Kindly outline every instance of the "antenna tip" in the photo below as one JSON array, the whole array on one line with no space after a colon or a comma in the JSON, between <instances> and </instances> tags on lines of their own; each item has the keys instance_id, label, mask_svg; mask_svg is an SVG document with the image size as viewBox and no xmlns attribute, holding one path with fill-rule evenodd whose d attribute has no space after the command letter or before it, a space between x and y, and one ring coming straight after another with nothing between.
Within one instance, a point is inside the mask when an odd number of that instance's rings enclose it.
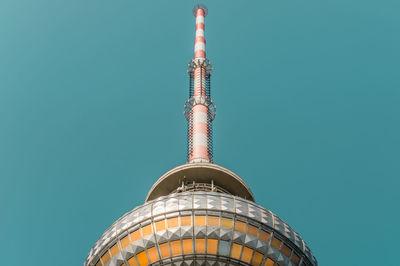
<instances>
[{"instance_id":1,"label":"antenna tip","mask_svg":"<svg viewBox=\"0 0 400 266\"><path fill-rule=\"evenodd\" d=\"M193 10L193 14L196 18L196 14L198 9L202 9L204 12L204 17L206 17L208 13L208 8L203 4L198 4L194 6Z\"/></svg>"}]
</instances>

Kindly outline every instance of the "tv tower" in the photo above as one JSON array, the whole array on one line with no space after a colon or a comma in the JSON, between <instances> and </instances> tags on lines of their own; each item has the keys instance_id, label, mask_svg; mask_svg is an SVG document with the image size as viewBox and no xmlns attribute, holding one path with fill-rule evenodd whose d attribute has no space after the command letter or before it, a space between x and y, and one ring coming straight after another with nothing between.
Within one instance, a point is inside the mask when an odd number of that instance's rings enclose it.
<instances>
[{"instance_id":1,"label":"tv tower","mask_svg":"<svg viewBox=\"0 0 400 266\"><path fill-rule=\"evenodd\" d=\"M134 266L155 265L182 266L219 265L308 266L318 266L317 261L303 239L291 227L270 211L255 203L254 196L245 181L231 171L212 162L212 129L211 124L215 116L215 107L211 99L210 88L211 65L206 57L204 31L204 20L208 11L204 5L196 5L192 12L196 18L196 31L194 57L189 64L188 70L190 82L189 98L184 107L184 113L188 123L188 162L167 172L157 180L148 193L144 204L135 208L124 215L106 230L90 251L83 266Z\"/></svg>"}]
</instances>

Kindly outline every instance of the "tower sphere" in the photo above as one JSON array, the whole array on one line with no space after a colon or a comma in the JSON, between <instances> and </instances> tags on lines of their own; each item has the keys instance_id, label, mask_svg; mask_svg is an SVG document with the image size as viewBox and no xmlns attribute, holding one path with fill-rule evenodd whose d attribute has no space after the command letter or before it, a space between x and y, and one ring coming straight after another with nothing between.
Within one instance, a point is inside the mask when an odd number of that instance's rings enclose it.
<instances>
[{"instance_id":1,"label":"tower sphere","mask_svg":"<svg viewBox=\"0 0 400 266\"><path fill-rule=\"evenodd\" d=\"M107 229L91 250L84 266L103 265L115 266L126 265L272 265L318 265L310 250L299 234L277 216L253 201L252 194L246 183L234 173L218 165L209 163L191 163L174 168L161 177L150 190L145 203L122 216L111 227ZM212 180L224 180L218 183Z\"/></svg>"},{"instance_id":2,"label":"tower sphere","mask_svg":"<svg viewBox=\"0 0 400 266\"><path fill-rule=\"evenodd\" d=\"M206 58L204 32L204 20L208 9L203 5L196 5L193 11L196 18L196 34L194 56L188 69L190 83L189 98L185 105L185 116L188 122L188 162L169 171L158 179L150 190L144 204L135 208L124 215L106 230L90 251L83 266L119 266L174 265L178 266L223 265L303 266L318 266L317 261L304 241L291 227L270 211L255 203L254 196L245 181L233 172L212 162L212 124L215 114L215 107L211 99L210 84L212 66Z\"/></svg>"}]
</instances>

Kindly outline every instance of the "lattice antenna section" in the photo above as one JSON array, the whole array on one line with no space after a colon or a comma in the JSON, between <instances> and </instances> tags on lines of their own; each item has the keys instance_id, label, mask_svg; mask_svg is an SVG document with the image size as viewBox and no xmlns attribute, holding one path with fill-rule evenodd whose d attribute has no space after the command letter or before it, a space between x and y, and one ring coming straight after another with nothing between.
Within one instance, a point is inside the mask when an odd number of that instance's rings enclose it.
<instances>
[{"instance_id":1,"label":"lattice antenna section","mask_svg":"<svg viewBox=\"0 0 400 266\"><path fill-rule=\"evenodd\" d=\"M188 162L212 162L213 151L212 132L212 122L215 117L216 109L211 99L211 76L212 66L208 59L206 59L204 31L204 19L207 14L207 8L203 5L196 5L192 12L196 18L196 34L194 52L194 59L190 61L188 65L189 83L189 98L185 104L184 111L185 116L188 122Z\"/></svg>"}]
</instances>

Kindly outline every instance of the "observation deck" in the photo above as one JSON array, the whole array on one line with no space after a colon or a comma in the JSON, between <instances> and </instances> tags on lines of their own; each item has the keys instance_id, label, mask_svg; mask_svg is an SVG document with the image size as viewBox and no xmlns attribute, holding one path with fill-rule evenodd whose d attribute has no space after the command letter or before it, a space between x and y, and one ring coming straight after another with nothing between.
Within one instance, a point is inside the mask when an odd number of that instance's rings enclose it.
<instances>
[{"instance_id":1,"label":"observation deck","mask_svg":"<svg viewBox=\"0 0 400 266\"><path fill-rule=\"evenodd\" d=\"M207 191L216 191L228 194L252 201L254 202L254 197L250 189L243 179L233 172L219 165L211 163L187 163L171 170L166 173L157 180L150 190L146 198L145 202L153 200L159 197L168 195L177 192L200 190Z\"/></svg>"}]
</instances>

